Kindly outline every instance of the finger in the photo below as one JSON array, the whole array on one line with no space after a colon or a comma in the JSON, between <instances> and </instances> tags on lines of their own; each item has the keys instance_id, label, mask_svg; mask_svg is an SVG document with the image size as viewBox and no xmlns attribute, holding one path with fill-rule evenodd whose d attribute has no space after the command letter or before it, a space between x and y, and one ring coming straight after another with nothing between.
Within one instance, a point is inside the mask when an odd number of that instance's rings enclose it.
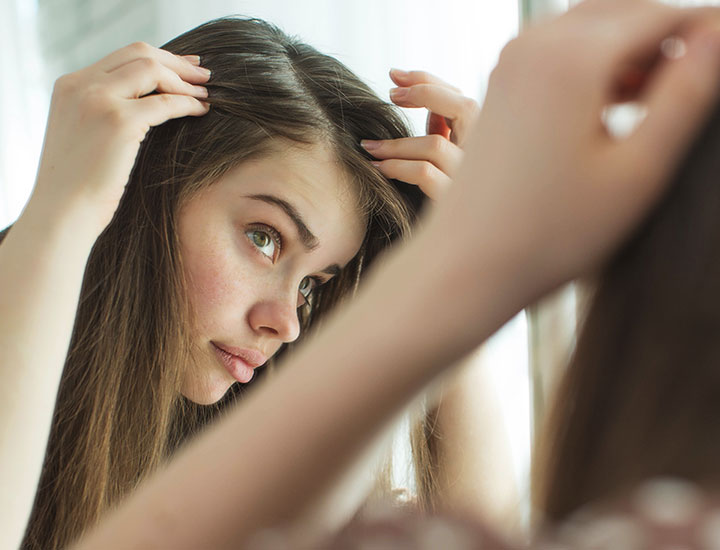
<instances>
[{"instance_id":1,"label":"finger","mask_svg":"<svg viewBox=\"0 0 720 550\"><path fill-rule=\"evenodd\" d=\"M685 49L685 42L679 37L684 32L681 28L676 34L662 41L660 49L646 58L640 58L620 72L611 101L618 102L633 101L641 94L649 76L659 64L668 57L672 58L682 56ZM703 25L707 24L716 28L720 28L720 14L716 8L703 7L691 10L692 16L703 20Z\"/></svg>"},{"instance_id":2,"label":"finger","mask_svg":"<svg viewBox=\"0 0 720 550\"><path fill-rule=\"evenodd\" d=\"M424 71L403 71L399 69L390 69L390 76L394 83L401 87L407 87L419 84L432 84L447 88L461 95L461 90L432 74Z\"/></svg>"},{"instance_id":3,"label":"finger","mask_svg":"<svg viewBox=\"0 0 720 550\"><path fill-rule=\"evenodd\" d=\"M397 104L404 107L426 108L435 113L453 120L474 111L476 107L474 100L468 98L453 90L433 84L419 84L408 87L401 87L390 89L390 98Z\"/></svg>"},{"instance_id":4,"label":"finger","mask_svg":"<svg viewBox=\"0 0 720 550\"><path fill-rule=\"evenodd\" d=\"M453 182L448 176L431 163L427 161L411 160L390 159L388 160L378 161L373 163L380 171L384 176L390 179L396 179L410 184L417 185L430 199L435 200L439 199L450 186Z\"/></svg>"},{"instance_id":5,"label":"finger","mask_svg":"<svg viewBox=\"0 0 720 550\"><path fill-rule=\"evenodd\" d=\"M209 105L195 98L186 95L164 94L154 94L137 100L133 100L130 109L132 114L145 122L148 126L157 126L171 119L187 116L201 116L205 114L209 111Z\"/></svg>"},{"instance_id":6,"label":"finger","mask_svg":"<svg viewBox=\"0 0 720 550\"><path fill-rule=\"evenodd\" d=\"M211 73L198 65L200 59L195 56L178 56L160 48L156 48L143 42L136 42L113 52L90 67L92 69L109 73L137 59L146 58L153 59L171 69L187 82L196 83L207 82Z\"/></svg>"},{"instance_id":7,"label":"finger","mask_svg":"<svg viewBox=\"0 0 720 550\"><path fill-rule=\"evenodd\" d=\"M627 154L620 166L633 166L633 173L647 182L646 193L655 193L659 191L664 180L690 145L693 137L699 132L702 120L706 117L720 90L720 33L715 29L705 27L698 30L686 40L687 50L683 57L676 59L667 59L659 66L646 87L643 100L648 114L625 145L621 142L617 144L618 154ZM637 159L649 159L642 163L637 163Z\"/></svg>"},{"instance_id":8,"label":"finger","mask_svg":"<svg viewBox=\"0 0 720 550\"><path fill-rule=\"evenodd\" d=\"M175 72L154 59L145 57L136 59L107 74L106 82L113 92L127 98L137 98L155 91L174 94L183 94L201 98L207 97L208 93L204 86L196 85L186 82Z\"/></svg>"},{"instance_id":9,"label":"finger","mask_svg":"<svg viewBox=\"0 0 720 550\"><path fill-rule=\"evenodd\" d=\"M405 88L396 88L390 91L390 96L393 102L402 107L411 107L426 108L433 113L445 118L453 133L459 134L452 140L459 144L463 143L468 131L479 112L479 106L475 101L452 90L432 84L419 84Z\"/></svg>"},{"instance_id":10,"label":"finger","mask_svg":"<svg viewBox=\"0 0 720 550\"><path fill-rule=\"evenodd\" d=\"M360 143L370 154L379 159L423 160L427 161L446 174L453 175L462 161L463 154L461 148L438 135L428 135L428 136L401 138L389 140L364 140Z\"/></svg>"},{"instance_id":11,"label":"finger","mask_svg":"<svg viewBox=\"0 0 720 550\"><path fill-rule=\"evenodd\" d=\"M426 133L429 135L434 134L439 135L446 139L456 143L456 136L451 136L451 129L447 122L446 118L431 112L428 112L426 124Z\"/></svg>"},{"instance_id":12,"label":"finger","mask_svg":"<svg viewBox=\"0 0 720 550\"><path fill-rule=\"evenodd\" d=\"M612 41L607 43L608 51L603 54L602 59L611 66L624 62L630 65L646 66L658 57L658 44L664 39L674 34L683 34L684 30L703 21L718 20L720 16L720 7L679 8L656 2L635 0L630 2L601 2L587 3L585 9L590 8L598 13L593 15L601 16L603 11L612 17L614 32ZM608 22L597 16L598 25L606 25Z\"/></svg>"}]
</instances>

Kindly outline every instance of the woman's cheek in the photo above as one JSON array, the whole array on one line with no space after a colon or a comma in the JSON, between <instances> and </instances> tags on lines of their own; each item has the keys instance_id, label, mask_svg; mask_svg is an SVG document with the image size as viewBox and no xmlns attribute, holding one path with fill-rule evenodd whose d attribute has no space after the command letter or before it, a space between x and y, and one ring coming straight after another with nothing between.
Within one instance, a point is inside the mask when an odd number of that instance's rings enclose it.
<instances>
[{"instance_id":1,"label":"woman's cheek","mask_svg":"<svg viewBox=\"0 0 720 550\"><path fill-rule=\"evenodd\" d=\"M243 288L241 282L248 275L242 267L231 261L228 254L215 252L206 254L192 263L189 275L190 287L190 302L200 326L206 328L232 322L234 317L244 315L247 287Z\"/></svg>"}]
</instances>

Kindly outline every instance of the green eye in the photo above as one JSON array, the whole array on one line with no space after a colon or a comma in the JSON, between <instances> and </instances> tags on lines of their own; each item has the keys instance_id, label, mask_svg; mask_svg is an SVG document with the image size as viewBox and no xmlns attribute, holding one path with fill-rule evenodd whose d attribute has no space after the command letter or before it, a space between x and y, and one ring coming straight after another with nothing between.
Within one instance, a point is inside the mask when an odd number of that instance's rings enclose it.
<instances>
[{"instance_id":1,"label":"green eye","mask_svg":"<svg viewBox=\"0 0 720 550\"><path fill-rule=\"evenodd\" d=\"M269 245L271 240L268 235L259 231L255 231L252 233L252 237L254 244L261 248L263 248Z\"/></svg>"},{"instance_id":2,"label":"green eye","mask_svg":"<svg viewBox=\"0 0 720 550\"><path fill-rule=\"evenodd\" d=\"M280 247L279 244L268 231L253 229L246 232L246 235L250 241L261 253L269 258L269 259L274 260Z\"/></svg>"}]
</instances>

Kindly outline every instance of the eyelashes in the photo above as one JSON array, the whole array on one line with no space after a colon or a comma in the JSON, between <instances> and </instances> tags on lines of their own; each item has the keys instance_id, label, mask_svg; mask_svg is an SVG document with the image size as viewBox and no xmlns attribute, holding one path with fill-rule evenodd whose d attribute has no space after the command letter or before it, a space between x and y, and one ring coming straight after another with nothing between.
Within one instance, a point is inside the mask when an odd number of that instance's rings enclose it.
<instances>
[{"instance_id":1,"label":"eyelashes","mask_svg":"<svg viewBox=\"0 0 720 550\"><path fill-rule=\"evenodd\" d=\"M274 263L277 261L283 244L282 237L278 231L269 226L258 224L250 227L245 233L248 238L255 248Z\"/></svg>"},{"instance_id":2,"label":"eyelashes","mask_svg":"<svg viewBox=\"0 0 720 550\"><path fill-rule=\"evenodd\" d=\"M281 234L273 227L263 224L252 224L245 232L246 236L257 251L274 263L278 260L283 244L283 239ZM298 307L308 304L308 300L311 294L319 287L329 281L316 276L305 276L298 287L299 299Z\"/></svg>"}]
</instances>

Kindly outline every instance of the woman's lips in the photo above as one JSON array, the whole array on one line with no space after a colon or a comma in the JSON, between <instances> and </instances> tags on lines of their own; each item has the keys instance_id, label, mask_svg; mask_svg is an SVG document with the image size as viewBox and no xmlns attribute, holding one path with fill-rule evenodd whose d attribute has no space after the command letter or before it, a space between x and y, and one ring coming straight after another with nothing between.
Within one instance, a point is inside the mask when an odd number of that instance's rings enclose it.
<instances>
[{"instance_id":1,"label":"woman's lips","mask_svg":"<svg viewBox=\"0 0 720 550\"><path fill-rule=\"evenodd\" d=\"M231 347L211 342L214 350L220 361L232 377L239 382L246 383L250 381L253 377L255 368L265 363L266 359L264 355L258 351Z\"/></svg>"}]
</instances>

